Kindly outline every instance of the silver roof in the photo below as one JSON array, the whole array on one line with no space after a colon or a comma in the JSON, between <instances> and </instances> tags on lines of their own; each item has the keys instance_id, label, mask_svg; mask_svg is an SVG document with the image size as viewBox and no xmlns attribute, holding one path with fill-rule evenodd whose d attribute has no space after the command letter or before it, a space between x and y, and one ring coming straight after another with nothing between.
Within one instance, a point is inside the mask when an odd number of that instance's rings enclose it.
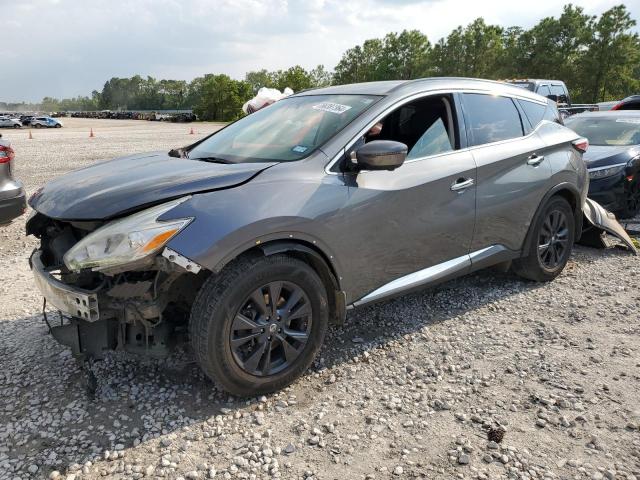
<instances>
[{"instance_id":1,"label":"silver roof","mask_svg":"<svg viewBox=\"0 0 640 480\"><path fill-rule=\"evenodd\" d=\"M546 98L517 86L503 82L470 78L450 77L432 77L423 79L409 80L368 82L333 86L301 91L295 96L335 94L353 94L389 96L394 95L402 96L433 90L474 90L482 92L499 93L528 98L538 101L545 100Z\"/></svg>"}]
</instances>

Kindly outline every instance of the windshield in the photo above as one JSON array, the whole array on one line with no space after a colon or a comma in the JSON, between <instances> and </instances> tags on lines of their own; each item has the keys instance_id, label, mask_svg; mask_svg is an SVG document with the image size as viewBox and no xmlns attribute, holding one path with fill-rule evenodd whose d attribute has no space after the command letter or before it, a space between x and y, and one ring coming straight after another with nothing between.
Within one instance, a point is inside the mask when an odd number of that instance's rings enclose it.
<instances>
[{"instance_id":1,"label":"windshield","mask_svg":"<svg viewBox=\"0 0 640 480\"><path fill-rule=\"evenodd\" d=\"M640 116L636 117L622 118L570 117L565 120L565 125L573 130L580 135L586 137L591 145L600 146L614 145L619 146L623 146L636 145L640 144Z\"/></svg>"},{"instance_id":2,"label":"windshield","mask_svg":"<svg viewBox=\"0 0 640 480\"><path fill-rule=\"evenodd\" d=\"M188 152L188 158L230 163L270 161L294 161L306 157L373 104L380 97L365 95L314 95L283 99L232 124L202 142Z\"/></svg>"}]
</instances>

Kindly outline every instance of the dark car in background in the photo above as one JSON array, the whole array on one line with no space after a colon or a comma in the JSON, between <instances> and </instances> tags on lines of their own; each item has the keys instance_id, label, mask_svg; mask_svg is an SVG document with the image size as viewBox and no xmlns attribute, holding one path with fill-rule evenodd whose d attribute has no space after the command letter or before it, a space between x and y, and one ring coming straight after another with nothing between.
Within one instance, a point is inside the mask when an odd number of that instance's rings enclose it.
<instances>
[{"instance_id":1,"label":"dark car in background","mask_svg":"<svg viewBox=\"0 0 640 480\"><path fill-rule=\"evenodd\" d=\"M576 104L572 103L571 97L568 89L565 83L560 80L538 79L513 79L511 80L506 80L506 82L531 91L548 98L556 102L559 110L563 117L567 117L574 114L586 111L598 111L598 105L594 104Z\"/></svg>"},{"instance_id":2,"label":"dark car in background","mask_svg":"<svg viewBox=\"0 0 640 480\"><path fill-rule=\"evenodd\" d=\"M579 114L566 119L564 124L589 140L590 147L583 157L587 165L590 179L589 196L621 218L631 218L637 215L640 210L640 111L619 111L611 110L602 112L591 112Z\"/></svg>"},{"instance_id":3,"label":"dark car in background","mask_svg":"<svg viewBox=\"0 0 640 480\"><path fill-rule=\"evenodd\" d=\"M0 133L0 225L7 224L24 213L26 209L25 191L22 183L14 178L13 173L13 162L15 154L9 141L2 138Z\"/></svg>"},{"instance_id":4,"label":"dark car in background","mask_svg":"<svg viewBox=\"0 0 640 480\"><path fill-rule=\"evenodd\" d=\"M640 110L640 95L634 95L627 97L613 105L612 110Z\"/></svg>"},{"instance_id":5,"label":"dark car in background","mask_svg":"<svg viewBox=\"0 0 640 480\"><path fill-rule=\"evenodd\" d=\"M588 181L583 155L588 142L561 124L555 103L530 91L502 83L468 79L434 78L421 80L378 82L330 87L301 92L243 118L192 145L167 152L144 153L98 164L55 178L32 196L30 203L37 213L28 220L27 233L41 240L30 261L36 282L49 304L63 313L64 322L50 325L52 335L77 355L99 357L112 348L165 355L173 344L189 339L201 368L232 394L249 395L277 390L289 384L311 364L322 343L328 322L342 322L348 309L361 307L496 264L510 265L523 278L548 282L561 273L581 232Z\"/></svg>"},{"instance_id":6,"label":"dark car in background","mask_svg":"<svg viewBox=\"0 0 640 480\"><path fill-rule=\"evenodd\" d=\"M32 121L34 117L33 115L21 115L19 118L19 119L23 126L30 126Z\"/></svg>"}]
</instances>

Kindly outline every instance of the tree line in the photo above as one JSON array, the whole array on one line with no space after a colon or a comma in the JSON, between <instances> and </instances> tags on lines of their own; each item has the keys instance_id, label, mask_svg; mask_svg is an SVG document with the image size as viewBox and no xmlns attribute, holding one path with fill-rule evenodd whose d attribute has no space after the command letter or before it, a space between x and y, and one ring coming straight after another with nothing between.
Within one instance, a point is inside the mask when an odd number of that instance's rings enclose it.
<instances>
[{"instance_id":1,"label":"tree line","mask_svg":"<svg viewBox=\"0 0 640 480\"><path fill-rule=\"evenodd\" d=\"M101 91L93 91L90 97L79 97L61 100L45 97L39 107L46 111L58 111L119 109L138 110L192 109L203 120L230 121L241 115L241 106L263 86L282 89L289 87L296 91L329 85L381 80L408 79L437 76L458 76L494 79L523 78L547 78L565 80L575 102L596 102L622 98L633 93L640 93L640 37L631 30L637 24L624 5L617 5L597 16L587 15L582 7L567 4L559 17L546 17L528 30L516 26L508 27L487 24L482 18L455 29L446 37L432 44L425 34L417 30L407 30L368 40L346 51L332 73L320 65L310 71L298 66L276 71L261 70L248 72L241 81L224 74L206 74L189 82L181 80L157 80L152 77L113 78L106 82Z\"/></svg>"}]
</instances>

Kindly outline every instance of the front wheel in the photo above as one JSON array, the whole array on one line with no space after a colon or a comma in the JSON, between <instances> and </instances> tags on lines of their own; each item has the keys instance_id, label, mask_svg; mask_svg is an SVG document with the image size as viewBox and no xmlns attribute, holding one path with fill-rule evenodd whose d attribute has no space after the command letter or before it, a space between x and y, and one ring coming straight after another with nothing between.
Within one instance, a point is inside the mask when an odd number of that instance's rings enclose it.
<instances>
[{"instance_id":1,"label":"front wheel","mask_svg":"<svg viewBox=\"0 0 640 480\"><path fill-rule=\"evenodd\" d=\"M514 272L524 278L540 282L553 280L561 273L568 261L573 247L575 236L575 221L572 209L566 199L558 196L550 199L540 216L532 227L530 246L528 252L522 252L525 256L514 261L513 266Z\"/></svg>"},{"instance_id":2,"label":"front wheel","mask_svg":"<svg viewBox=\"0 0 640 480\"><path fill-rule=\"evenodd\" d=\"M193 305L190 321L190 338L198 363L207 375L231 393L240 396L251 396L279 390L290 384L308 368L322 344L328 323L328 306L326 289L315 271L303 261L282 255L252 259L240 259L227 266L220 274L210 277L201 288Z\"/></svg>"},{"instance_id":3,"label":"front wheel","mask_svg":"<svg viewBox=\"0 0 640 480\"><path fill-rule=\"evenodd\" d=\"M616 212L619 218L627 219L634 218L640 210L640 178L636 175L632 181L625 184L624 201L623 207L620 211Z\"/></svg>"},{"instance_id":4,"label":"front wheel","mask_svg":"<svg viewBox=\"0 0 640 480\"><path fill-rule=\"evenodd\" d=\"M56 123L55 128L60 128L63 126L61 124L57 124Z\"/></svg>"},{"instance_id":5,"label":"front wheel","mask_svg":"<svg viewBox=\"0 0 640 480\"><path fill-rule=\"evenodd\" d=\"M43 126L40 124L35 124L35 128L39 129L40 128Z\"/></svg>"},{"instance_id":6,"label":"front wheel","mask_svg":"<svg viewBox=\"0 0 640 480\"><path fill-rule=\"evenodd\" d=\"M17 125L15 125L12 127L16 129L21 128L21 126L16 124Z\"/></svg>"}]
</instances>

